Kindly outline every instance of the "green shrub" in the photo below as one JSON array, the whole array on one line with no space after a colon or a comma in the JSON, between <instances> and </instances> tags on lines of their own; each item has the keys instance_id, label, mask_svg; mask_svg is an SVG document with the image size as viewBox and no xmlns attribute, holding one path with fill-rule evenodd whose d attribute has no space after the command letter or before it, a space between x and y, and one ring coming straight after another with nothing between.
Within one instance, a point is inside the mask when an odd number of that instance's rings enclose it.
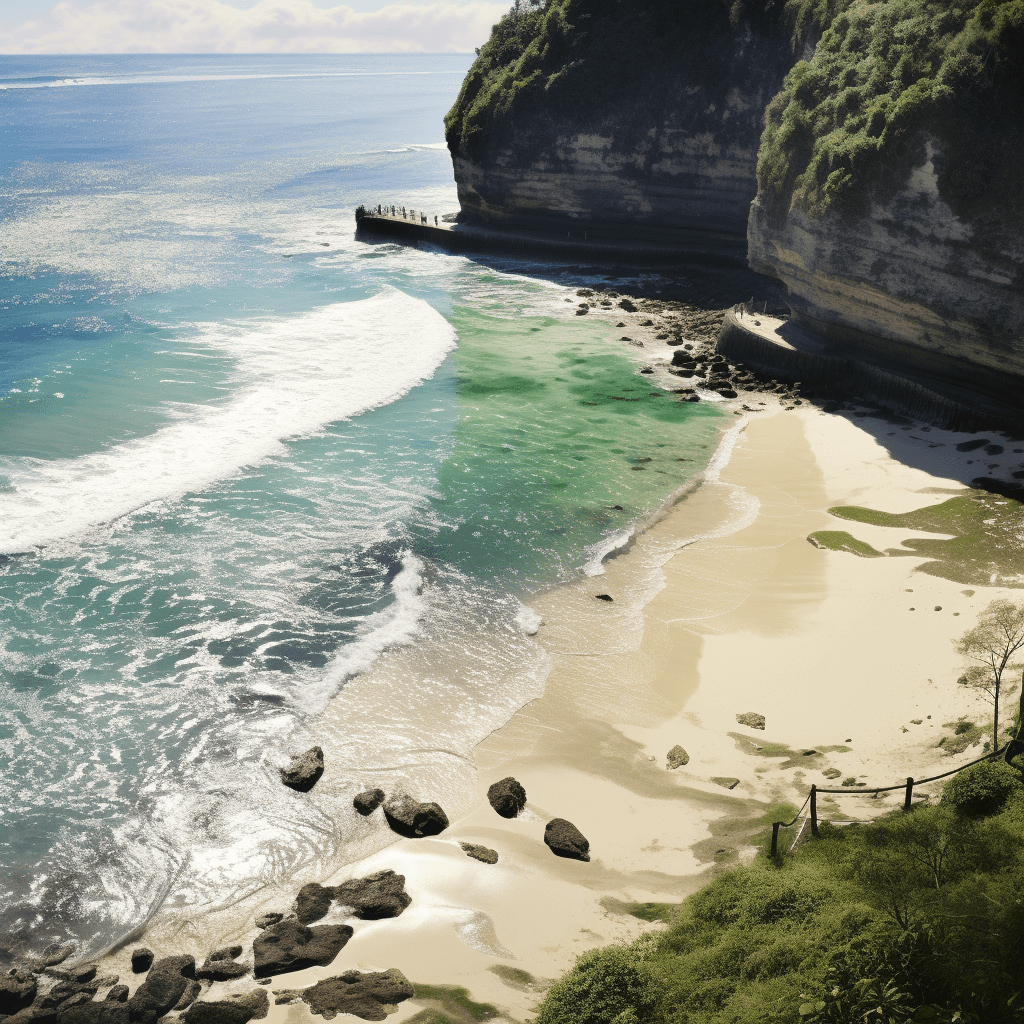
<instances>
[{"instance_id":1,"label":"green shrub","mask_svg":"<svg viewBox=\"0 0 1024 1024\"><path fill-rule=\"evenodd\" d=\"M970 766L955 776L946 784L942 797L942 803L951 807L960 814L972 816L983 816L992 814L1001 809L1011 794L1021 786L1020 775L1015 769L1001 760L989 760Z\"/></svg>"},{"instance_id":2,"label":"green shrub","mask_svg":"<svg viewBox=\"0 0 1024 1024\"><path fill-rule=\"evenodd\" d=\"M631 1024L633 1020L647 1020L655 1004L655 989L642 956L634 947L612 946L585 954L579 958L573 970L551 988L538 1011L536 1024Z\"/></svg>"}]
</instances>

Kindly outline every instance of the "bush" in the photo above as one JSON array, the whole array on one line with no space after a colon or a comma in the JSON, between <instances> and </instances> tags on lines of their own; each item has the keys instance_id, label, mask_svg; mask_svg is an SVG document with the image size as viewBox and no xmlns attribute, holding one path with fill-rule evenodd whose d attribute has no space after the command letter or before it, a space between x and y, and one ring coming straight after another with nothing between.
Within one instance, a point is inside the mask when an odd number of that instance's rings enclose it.
<instances>
[{"instance_id":1,"label":"bush","mask_svg":"<svg viewBox=\"0 0 1024 1024\"><path fill-rule=\"evenodd\" d=\"M573 970L551 988L539 1009L535 1024L631 1024L634 1020L648 1020L655 1002L654 986L646 970L642 954L635 948L612 946L585 954L579 958Z\"/></svg>"},{"instance_id":2,"label":"bush","mask_svg":"<svg viewBox=\"0 0 1024 1024\"><path fill-rule=\"evenodd\" d=\"M1001 809L1011 795L1020 785L1020 777L1016 770L1001 760L989 760L966 768L945 785L941 802L950 806L959 814L973 816L984 816L992 814Z\"/></svg>"}]
</instances>

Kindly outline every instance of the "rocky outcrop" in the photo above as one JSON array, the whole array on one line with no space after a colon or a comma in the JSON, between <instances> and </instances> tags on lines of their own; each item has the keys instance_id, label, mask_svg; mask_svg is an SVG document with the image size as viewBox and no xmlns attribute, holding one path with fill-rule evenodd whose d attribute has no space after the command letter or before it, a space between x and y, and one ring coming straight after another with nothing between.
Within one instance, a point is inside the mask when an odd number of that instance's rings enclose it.
<instances>
[{"instance_id":1,"label":"rocky outcrop","mask_svg":"<svg viewBox=\"0 0 1024 1024\"><path fill-rule=\"evenodd\" d=\"M382 972L362 972L351 970L333 978L323 979L302 992L302 998L309 1006L311 1012L331 1020L339 1013L351 1014L366 1020L381 1021L386 1019L389 1007L413 997L413 987L399 970L392 969Z\"/></svg>"},{"instance_id":2,"label":"rocky outcrop","mask_svg":"<svg viewBox=\"0 0 1024 1024\"><path fill-rule=\"evenodd\" d=\"M753 729L764 730L766 726L766 720L764 715L756 712L748 712L736 715L737 723Z\"/></svg>"},{"instance_id":3,"label":"rocky outcrop","mask_svg":"<svg viewBox=\"0 0 1024 1024\"><path fill-rule=\"evenodd\" d=\"M515 818L524 808L527 800L526 791L520 783L512 777L507 777L491 785L488 789L487 795L488 801L494 810L504 818Z\"/></svg>"},{"instance_id":4,"label":"rocky outcrop","mask_svg":"<svg viewBox=\"0 0 1024 1024\"><path fill-rule=\"evenodd\" d=\"M319 781L324 771L324 758L322 748L318 746L314 746L299 755L294 755L288 767L280 770L282 782L288 787L300 792L308 792Z\"/></svg>"},{"instance_id":5,"label":"rocky outcrop","mask_svg":"<svg viewBox=\"0 0 1024 1024\"><path fill-rule=\"evenodd\" d=\"M246 1024L253 1019L264 1019L269 1013L269 997L264 989L251 989L251 991L220 1000L206 1000L194 1002L180 1018L188 1024Z\"/></svg>"},{"instance_id":6,"label":"rocky outcrop","mask_svg":"<svg viewBox=\"0 0 1024 1024\"><path fill-rule=\"evenodd\" d=\"M499 857L496 851L482 845L463 842L460 842L460 846L467 856L486 864L490 865L497 864Z\"/></svg>"},{"instance_id":7,"label":"rocky outcrop","mask_svg":"<svg viewBox=\"0 0 1024 1024\"><path fill-rule=\"evenodd\" d=\"M28 1006L32 1003L36 995L37 988L34 976L30 972L12 969L0 975L0 1014L11 1015Z\"/></svg>"},{"instance_id":8,"label":"rocky outcrop","mask_svg":"<svg viewBox=\"0 0 1024 1024\"><path fill-rule=\"evenodd\" d=\"M399 916L412 902L411 896L405 891L405 876L396 873L392 870L382 870L364 878L345 881L332 889L333 898L340 905L352 908L356 917L365 920L375 920Z\"/></svg>"},{"instance_id":9,"label":"rocky outcrop","mask_svg":"<svg viewBox=\"0 0 1024 1024\"><path fill-rule=\"evenodd\" d=\"M688 754L684 748L680 745L676 745L667 753L667 766L669 770L674 770L688 764L690 759Z\"/></svg>"},{"instance_id":10,"label":"rocky outcrop","mask_svg":"<svg viewBox=\"0 0 1024 1024\"><path fill-rule=\"evenodd\" d=\"M730 238L741 252L749 204L756 190L755 173L763 111L794 60L789 33L778 12L766 12L758 5L708 3L681 13L675 0L652 0L621 16L587 0L559 0L510 16L498 25L468 74L457 103L446 119L446 136L452 157L463 221L490 226L536 229L563 237L614 238L678 244L686 232Z\"/></svg>"},{"instance_id":11,"label":"rocky outcrop","mask_svg":"<svg viewBox=\"0 0 1024 1024\"><path fill-rule=\"evenodd\" d=\"M171 1010L182 996L195 976L195 958L190 955L178 955L164 958L155 962L144 981L129 1000L127 1004L132 1020L145 1020L151 1014L161 1016Z\"/></svg>"},{"instance_id":12,"label":"rocky outcrop","mask_svg":"<svg viewBox=\"0 0 1024 1024\"><path fill-rule=\"evenodd\" d=\"M253 941L254 973L257 978L266 977L315 966L327 966L331 963L353 934L353 929L345 925L323 925L310 928L293 919L286 919L266 929Z\"/></svg>"},{"instance_id":13,"label":"rocky outcrop","mask_svg":"<svg viewBox=\"0 0 1024 1024\"><path fill-rule=\"evenodd\" d=\"M242 954L242 947L237 945L212 951L201 967L196 970L196 977L212 981L224 981L243 976L248 973L248 968L236 960Z\"/></svg>"},{"instance_id":14,"label":"rocky outcrop","mask_svg":"<svg viewBox=\"0 0 1024 1024\"><path fill-rule=\"evenodd\" d=\"M154 954L152 950L146 947L139 947L132 951L131 958L131 967L134 974L141 974L147 972L154 962Z\"/></svg>"}]
</instances>

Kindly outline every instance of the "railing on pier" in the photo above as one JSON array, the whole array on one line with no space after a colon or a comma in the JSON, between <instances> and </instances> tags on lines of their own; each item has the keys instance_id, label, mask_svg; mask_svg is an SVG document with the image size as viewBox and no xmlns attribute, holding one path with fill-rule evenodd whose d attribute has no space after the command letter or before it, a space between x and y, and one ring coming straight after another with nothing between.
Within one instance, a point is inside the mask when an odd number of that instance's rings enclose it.
<instances>
[{"instance_id":1,"label":"railing on pier","mask_svg":"<svg viewBox=\"0 0 1024 1024\"><path fill-rule=\"evenodd\" d=\"M911 811L914 786L938 781L959 773L967 768L984 761L1003 756L1008 762L1019 753L1024 752L1024 742L1016 738L999 749L949 771L929 778L916 780L912 777L907 777L905 782L886 787L864 788L822 788L812 784L802 806L789 822L773 822L770 855L773 859L778 856L779 829L792 827L800 819L805 807L809 807L809 812L789 849L791 853L804 832L804 828L809 821L812 836L819 838L819 821L817 807L817 797L820 793L853 796L876 795L883 793L901 790L905 793L903 811Z\"/></svg>"}]
</instances>

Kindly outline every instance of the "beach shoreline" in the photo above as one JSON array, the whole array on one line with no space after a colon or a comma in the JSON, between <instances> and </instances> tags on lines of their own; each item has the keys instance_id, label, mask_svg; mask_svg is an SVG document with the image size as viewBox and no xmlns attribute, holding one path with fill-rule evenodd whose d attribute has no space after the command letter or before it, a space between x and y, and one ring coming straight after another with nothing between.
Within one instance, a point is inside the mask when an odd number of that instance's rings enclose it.
<instances>
[{"instance_id":1,"label":"beach shoreline","mask_svg":"<svg viewBox=\"0 0 1024 1024\"><path fill-rule=\"evenodd\" d=\"M990 600L1015 593L999 586L973 587L917 571L921 557L864 558L808 544L808 534L837 525L827 508L847 503L899 513L943 501L963 490L976 460L955 446L968 436L897 423L865 411L835 415L811 406L786 410L777 403L722 426L735 440L729 459L713 461L705 480L604 564L604 571L538 596L529 606L541 620L536 636L551 660L543 691L473 749L476 791L446 832L430 839L398 840L318 881L328 885L388 868L403 874L413 903L398 919L355 923L355 934L331 965L281 976L269 988L299 988L346 970L400 969L413 983L461 987L511 1021L528 1019L547 985L588 949L633 939L663 925L634 916L637 904L676 904L721 870L754 858L776 808L800 805L811 783L880 786L938 773L980 755L980 744L952 757L937 745L945 724L966 716L984 724L987 709L955 682L962 667L951 645ZM219 944L251 946L257 913L290 910L277 891L186 922L163 913L138 940L162 955L188 951L200 958ZM542 841L546 821L556 816L571 820L591 842L590 863L555 858ZM818 801L822 818L867 818L897 807L897 798L839 797ZM524 814L511 820L497 816L486 800L487 786L510 774L525 786L528 802ZM896 545L915 531L857 523L856 535L880 548ZM311 1016L304 1002L272 1005L269 1019L297 1024ZM459 1014L443 1002L412 998L392 1018L400 1023L426 1008ZM102 960L101 971L131 977L125 968L133 941ZM495 866L468 858L458 843L478 843L499 852ZM204 998L221 998L252 986L244 980L216 985ZM669 771L665 754L679 743L690 763ZM747 711L766 716L764 731L736 722ZM935 799L939 785L916 791L919 798Z\"/></svg>"}]
</instances>

